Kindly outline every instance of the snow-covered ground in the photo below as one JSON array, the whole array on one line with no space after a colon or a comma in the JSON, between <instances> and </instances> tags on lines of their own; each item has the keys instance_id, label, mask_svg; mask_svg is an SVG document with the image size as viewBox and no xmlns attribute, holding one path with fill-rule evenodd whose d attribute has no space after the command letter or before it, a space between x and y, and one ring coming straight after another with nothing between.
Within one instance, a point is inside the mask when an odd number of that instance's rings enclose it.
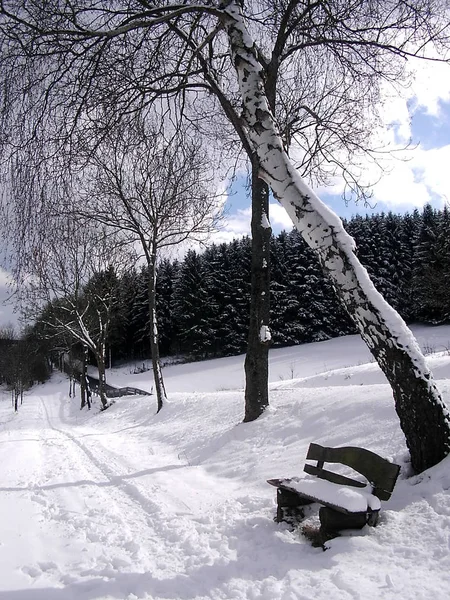
<instances>
[{"instance_id":1,"label":"snow-covered ground","mask_svg":"<svg viewBox=\"0 0 450 600\"><path fill-rule=\"evenodd\" d=\"M271 409L255 423L241 424L243 409L243 356L165 368L170 401L158 416L154 396L121 398L105 412L79 410L79 398L68 399L68 382L59 374L28 392L18 414L13 414L7 392L0 394L0 600L136 600L193 600L210 599L289 600L400 599L447 600L450 596L450 458L420 476L408 478L408 457L388 386L359 339L354 336L271 352ZM391 500L384 504L378 527L348 532L329 542L327 551L313 547L301 534L273 521L276 490L265 482L268 478L301 474L306 450L311 440L328 445L357 445L373 450L402 465L402 472ZM414 329L423 347L439 353L428 358L446 400L450 405L450 327ZM149 374L132 375L130 366L110 372L110 383L150 389Z\"/></svg>"}]
</instances>

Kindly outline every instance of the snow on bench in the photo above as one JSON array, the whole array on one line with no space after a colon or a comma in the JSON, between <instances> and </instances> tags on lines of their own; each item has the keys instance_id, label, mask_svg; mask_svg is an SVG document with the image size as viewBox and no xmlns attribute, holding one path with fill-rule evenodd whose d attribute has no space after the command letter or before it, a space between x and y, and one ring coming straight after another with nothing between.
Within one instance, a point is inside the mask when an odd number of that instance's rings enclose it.
<instances>
[{"instance_id":1,"label":"snow on bench","mask_svg":"<svg viewBox=\"0 0 450 600\"><path fill-rule=\"evenodd\" d=\"M350 513L363 512L369 509L373 511L379 511L381 507L381 503L379 498L372 494L369 488L364 489L352 488L348 486L343 486L327 481L305 477L306 478L292 478L289 482L289 489L294 491L304 497L331 507Z\"/></svg>"}]
</instances>

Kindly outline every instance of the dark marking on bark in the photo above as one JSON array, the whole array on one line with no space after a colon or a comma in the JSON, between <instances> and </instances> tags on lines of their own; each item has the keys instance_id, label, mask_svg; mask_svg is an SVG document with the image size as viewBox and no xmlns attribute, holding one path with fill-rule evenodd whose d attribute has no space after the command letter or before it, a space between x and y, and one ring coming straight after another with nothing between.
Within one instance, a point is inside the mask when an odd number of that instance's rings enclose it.
<instances>
[{"instance_id":1,"label":"dark marking on bark","mask_svg":"<svg viewBox=\"0 0 450 600\"><path fill-rule=\"evenodd\" d=\"M258 122L254 124L254 129L257 134L258 135L262 135L265 131L265 129L261 123Z\"/></svg>"},{"instance_id":2,"label":"dark marking on bark","mask_svg":"<svg viewBox=\"0 0 450 600\"><path fill-rule=\"evenodd\" d=\"M255 114L256 118L260 121L264 121L265 120L269 117L270 119L270 113L266 110L262 110L264 109L257 108L255 112Z\"/></svg>"}]
</instances>

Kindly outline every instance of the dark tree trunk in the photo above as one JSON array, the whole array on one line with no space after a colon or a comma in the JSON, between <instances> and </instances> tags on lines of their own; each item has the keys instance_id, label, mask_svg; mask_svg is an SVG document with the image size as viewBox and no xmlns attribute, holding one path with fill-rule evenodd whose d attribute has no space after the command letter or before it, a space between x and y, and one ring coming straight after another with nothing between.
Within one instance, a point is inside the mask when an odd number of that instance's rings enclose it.
<instances>
[{"instance_id":1,"label":"dark tree trunk","mask_svg":"<svg viewBox=\"0 0 450 600\"><path fill-rule=\"evenodd\" d=\"M149 309L150 339L150 343L152 358L152 363L155 389L157 397L157 413L161 410L164 404L166 398L166 394L160 361L159 340L156 311L156 250L154 247L151 253L149 267L148 297Z\"/></svg>"},{"instance_id":2,"label":"dark tree trunk","mask_svg":"<svg viewBox=\"0 0 450 600\"><path fill-rule=\"evenodd\" d=\"M67 370L69 377L69 398L73 397L72 396L72 386L74 375L74 366L72 353L72 349L70 347L68 355L68 361Z\"/></svg>"},{"instance_id":3,"label":"dark tree trunk","mask_svg":"<svg viewBox=\"0 0 450 600\"><path fill-rule=\"evenodd\" d=\"M102 409L106 409L109 405L108 400L106 394L106 370L105 361L104 344L98 353L96 353L96 358L99 376L99 392L100 400L102 405Z\"/></svg>"},{"instance_id":4,"label":"dark tree trunk","mask_svg":"<svg viewBox=\"0 0 450 600\"><path fill-rule=\"evenodd\" d=\"M89 411L91 407L91 392L87 375L88 351L87 345L83 347L82 372L80 377L81 399L81 409L87 404Z\"/></svg>"},{"instance_id":5,"label":"dark tree trunk","mask_svg":"<svg viewBox=\"0 0 450 600\"><path fill-rule=\"evenodd\" d=\"M83 370L81 374L80 375L80 395L81 399L80 410L83 409L86 404L86 380L85 376L84 365L83 366Z\"/></svg>"},{"instance_id":6,"label":"dark tree trunk","mask_svg":"<svg viewBox=\"0 0 450 600\"><path fill-rule=\"evenodd\" d=\"M268 355L270 343L269 321L270 303L270 244L271 230L268 219L269 211L269 186L259 178L259 166L258 161L254 159L252 167L252 220L251 224L252 238L251 287L250 317L247 350L245 365L246 386L245 391L245 409L244 422L253 421L262 414L269 403L268 392Z\"/></svg>"}]
</instances>

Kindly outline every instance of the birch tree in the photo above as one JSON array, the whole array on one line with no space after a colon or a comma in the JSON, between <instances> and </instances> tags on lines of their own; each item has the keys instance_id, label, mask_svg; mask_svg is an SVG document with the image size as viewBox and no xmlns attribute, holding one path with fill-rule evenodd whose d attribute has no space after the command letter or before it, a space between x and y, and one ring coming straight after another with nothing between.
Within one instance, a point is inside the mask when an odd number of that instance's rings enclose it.
<instances>
[{"instance_id":1,"label":"birch tree","mask_svg":"<svg viewBox=\"0 0 450 600\"><path fill-rule=\"evenodd\" d=\"M366 271L356 258L354 241L345 231L339 218L324 205L299 175L286 153L275 121L269 107L264 85L264 73L256 47L246 28L239 4L231 2L225 10L224 21L237 74L244 107L241 117L245 123L246 131L260 160L260 177L269 184L275 196L284 207L310 247L314 249L324 270L330 277L334 288L358 328L361 335L385 374L393 389L397 412L411 453L413 467L420 470L441 460L450 451L450 425L449 414L416 341L401 318L383 299L373 286Z\"/></svg>"},{"instance_id":2,"label":"birch tree","mask_svg":"<svg viewBox=\"0 0 450 600\"><path fill-rule=\"evenodd\" d=\"M53 225L46 235L41 231L40 244L33 247L27 261L28 267L27 271L28 283L21 288L22 304L27 307L28 317L36 316L56 337L70 338L72 343L80 343L86 353L91 351L96 360L99 377L99 394L102 408L106 409L109 405L106 393L106 344L115 298L115 274L111 270L111 264L120 265L124 261L119 259L117 249L111 239L107 239L101 230L81 226L74 221L68 222L61 219L51 218L47 214L47 223Z\"/></svg>"},{"instance_id":3,"label":"birch tree","mask_svg":"<svg viewBox=\"0 0 450 600\"><path fill-rule=\"evenodd\" d=\"M345 232L339 219L316 197L286 153L283 137L287 139L296 120L283 121L283 114L274 115L266 84L271 61L282 47L287 63L276 81L289 80L293 72L288 58L297 59L312 90L323 88L325 100L345 90L347 109L341 103L339 112L331 108L328 117L330 128L321 129L321 112L308 105L296 107L316 124L303 136L307 146L322 136L331 135L329 145L337 153L327 152L326 140L318 147L312 166L325 176L340 169L347 175L346 157L339 154L343 128L353 121L362 126L353 136L349 154L356 153L373 125L382 82L403 78L407 59L425 56L447 43L449 18L447 2L336 1L316 2L289 0L274 3L275 7L291 7L288 18L274 9L275 21L286 21L285 31L272 42L266 35L272 14L261 3L243 4L233 0L216 3L124 1L106 6L102 3L23 1L19 6L11 0L4 0L1 6L1 64L4 75L4 102L0 140L17 162L27 161L41 176L48 154L62 150L69 159L76 150L77 135L86 135L101 110L114 122L138 107L159 100L167 118L182 116L202 125L199 115L212 96L224 112L245 150L259 170L258 174L286 209L297 228L317 254L323 268L392 386L397 410L410 452L413 468L420 471L440 461L450 451L450 429L448 412L412 335L398 315L384 303L356 258L353 241ZM366 95L351 96L353 89L363 90L366 85ZM322 73L309 69L312 64L325 67ZM34 176L35 190L39 190L39 177Z\"/></svg>"}]
</instances>

